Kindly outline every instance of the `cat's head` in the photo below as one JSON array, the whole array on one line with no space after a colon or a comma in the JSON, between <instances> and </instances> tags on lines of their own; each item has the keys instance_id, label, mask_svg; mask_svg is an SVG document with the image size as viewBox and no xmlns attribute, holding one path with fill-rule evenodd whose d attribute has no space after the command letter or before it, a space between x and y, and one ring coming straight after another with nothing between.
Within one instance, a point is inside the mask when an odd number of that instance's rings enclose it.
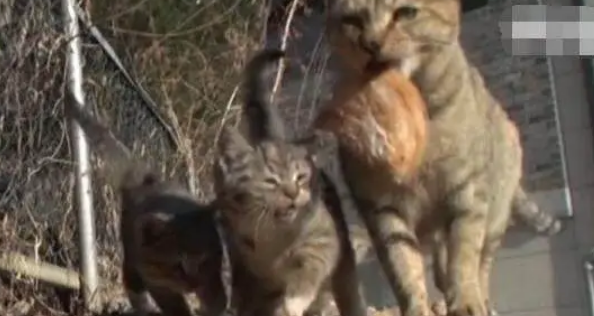
<instances>
[{"instance_id":1,"label":"cat's head","mask_svg":"<svg viewBox=\"0 0 594 316\"><path fill-rule=\"evenodd\" d=\"M414 71L424 55L431 53L456 42L459 34L460 12L460 0L455 0L336 0L331 3L328 13L327 33L333 48L344 60L346 66L351 67L358 71L363 71L368 68L382 66L395 66L403 68L408 72Z\"/></svg>"},{"instance_id":2,"label":"cat's head","mask_svg":"<svg viewBox=\"0 0 594 316\"><path fill-rule=\"evenodd\" d=\"M219 152L216 167L216 176L215 186L218 197L224 200L226 216L232 220L248 223L255 220L274 225L289 225L305 215L311 204L316 202L316 164L324 155L324 151L320 150L321 134L295 141L284 141L269 139L253 144L249 143L236 129L226 129L219 142Z\"/></svg>"}]
</instances>

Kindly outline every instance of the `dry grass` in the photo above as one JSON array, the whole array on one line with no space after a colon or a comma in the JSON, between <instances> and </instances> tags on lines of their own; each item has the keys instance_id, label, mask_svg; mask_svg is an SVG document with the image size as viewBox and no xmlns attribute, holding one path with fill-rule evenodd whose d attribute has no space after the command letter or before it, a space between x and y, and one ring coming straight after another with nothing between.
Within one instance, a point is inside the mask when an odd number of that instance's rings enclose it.
<instances>
[{"instance_id":1,"label":"dry grass","mask_svg":"<svg viewBox=\"0 0 594 316\"><path fill-rule=\"evenodd\" d=\"M211 194L209 169L213 145L224 120L237 120L237 105L230 98L239 81L239 74L245 60L256 47L262 37L261 2L240 0L195 1L125 0L121 1L88 1L82 4L90 12L93 21L110 41L128 68L155 99L166 126L159 122L94 41L87 37L83 37L85 88L88 106L116 131L117 135L140 156L160 167L166 176L186 183L206 200ZM71 194L74 183L67 126L61 116L65 76L65 38L62 31L60 1L19 0L12 3L8 23L0 25L0 216L0 251L14 250L38 259L76 270L78 265L76 214L72 207ZM76 304L76 295L20 276L2 275L0 290L0 315L69 315ZM120 249L117 228L119 218L113 191L104 185L100 170L93 170L99 273L105 284L120 284ZM120 303L124 302L121 288L110 288L102 292L109 303L107 310L121 310ZM1 16L2 24L8 18Z\"/></svg>"},{"instance_id":2,"label":"dry grass","mask_svg":"<svg viewBox=\"0 0 594 316\"><path fill-rule=\"evenodd\" d=\"M246 60L264 39L263 2L255 0L185 0L177 1L143 0L101 1L84 0L81 5L113 46L128 69L159 105L151 111L108 58L97 43L87 35L83 35L84 73L87 105L139 156L159 167L166 177L185 183L203 199L211 198L210 169L214 145L224 123L238 122L237 90L242 68ZM62 117L65 77L65 38L62 28L60 1L5 0L0 4L0 252L16 251L34 258L76 270L78 266L76 215L71 198L74 182L68 127ZM100 294L105 307L102 315L115 315L126 310L119 270L121 253L117 229L119 219L114 192L105 184L97 157L93 157L93 187L99 271L102 281ZM17 275L5 274L0 276L0 315L13 316L35 315L50 316L78 314L78 293L55 288L34 280ZM326 64L323 58L306 66L304 72L314 77L304 86L290 85L287 94L299 93L297 107L284 109L294 120L294 129L308 125L297 116L313 117L311 106L301 107L300 103L309 103L300 96L303 91L318 90L320 74L310 70ZM292 15L289 9L280 20L279 30L284 33L283 44L291 31Z\"/></svg>"}]
</instances>

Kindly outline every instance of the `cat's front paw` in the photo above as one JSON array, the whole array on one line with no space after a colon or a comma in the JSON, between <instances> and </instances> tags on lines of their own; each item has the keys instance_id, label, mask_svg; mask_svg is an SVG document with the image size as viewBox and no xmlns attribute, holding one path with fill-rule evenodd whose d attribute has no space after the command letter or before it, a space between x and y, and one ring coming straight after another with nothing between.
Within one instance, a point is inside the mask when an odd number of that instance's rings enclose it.
<instances>
[{"instance_id":1,"label":"cat's front paw","mask_svg":"<svg viewBox=\"0 0 594 316\"><path fill-rule=\"evenodd\" d=\"M470 290L465 292L460 292L449 301L448 312L447 316L489 316L488 312L483 300L481 299L479 295L472 294Z\"/></svg>"}]
</instances>

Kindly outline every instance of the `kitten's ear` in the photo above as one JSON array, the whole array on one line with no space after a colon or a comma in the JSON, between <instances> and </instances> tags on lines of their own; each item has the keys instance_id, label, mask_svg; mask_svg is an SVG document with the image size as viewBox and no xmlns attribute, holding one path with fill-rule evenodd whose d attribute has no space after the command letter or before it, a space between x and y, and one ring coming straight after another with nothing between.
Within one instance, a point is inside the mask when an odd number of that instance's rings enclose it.
<instances>
[{"instance_id":1,"label":"kitten's ear","mask_svg":"<svg viewBox=\"0 0 594 316\"><path fill-rule=\"evenodd\" d=\"M224 170L226 170L229 162L230 161L236 160L242 156L251 153L253 149L245 137L244 138L237 129L226 126L223 130L219 139L218 144L218 155L217 162L219 166Z\"/></svg>"},{"instance_id":2,"label":"kitten's ear","mask_svg":"<svg viewBox=\"0 0 594 316\"><path fill-rule=\"evenodd\" d=\"M167 231L167 227L170 223L174 217L173 214L171 214L160 212L153 213L149 213L141 217L139 221L141 235L139 239L142 245L149 245L153 244L159 240L163 238Z\"/></svg>"},{"instance_id":3,"label":"kitten's ear","mask_svg":"<svg viewBox=\"0 0 594 316\"><path fill-rule=\"evenodd\" d=\"M297 141L298 144L306 147L309 154L312 158L316 167L321 168L333 160L338 155L338 141L334 134L330 132L318 130L314 130L313 132Z\"/></svg>"}]
</instances>

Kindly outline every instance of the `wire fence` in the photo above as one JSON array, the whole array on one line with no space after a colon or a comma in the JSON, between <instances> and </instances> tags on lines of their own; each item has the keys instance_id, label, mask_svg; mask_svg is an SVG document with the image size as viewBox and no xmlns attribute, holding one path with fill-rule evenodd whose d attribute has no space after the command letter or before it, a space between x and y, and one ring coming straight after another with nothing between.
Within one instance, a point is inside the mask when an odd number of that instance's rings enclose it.
<instances>
[{"instance_id":1,"label":"wire fence","mask_svg":"<svg viewBox=\"0 0 594 316\"><path fill-rule=\"evenodd\" d=\"M205 200L211 198L210 171L214 143L223 123L237 121L239 106L234 98L244 62L258 46L263 34L262 14L264 7L259 1L225 0L201 2L191 1L128 0L124 1L87 1L79 4L110 43L130 73L149 93L156 102L151 106L129 82L88 30L83 32L84 84L87 106L139 157L159 168L166 177L186 184ZM18 252L36 260L48 262L77 271L79 261L76 213L71 199L74 182L69 127L62 114L65 89L65 46L68 41L63 32L60 1L2 0L0 5L0 198L0 253ZM100 157L93 155L93 187L98 259L102 302L124 302L120 278L120 253L117 198L102 177ZM17 274L1 275L0 292L0 315L69 315L77 299L70 291L54 288Z\"/></svg>"}]
</instances>

